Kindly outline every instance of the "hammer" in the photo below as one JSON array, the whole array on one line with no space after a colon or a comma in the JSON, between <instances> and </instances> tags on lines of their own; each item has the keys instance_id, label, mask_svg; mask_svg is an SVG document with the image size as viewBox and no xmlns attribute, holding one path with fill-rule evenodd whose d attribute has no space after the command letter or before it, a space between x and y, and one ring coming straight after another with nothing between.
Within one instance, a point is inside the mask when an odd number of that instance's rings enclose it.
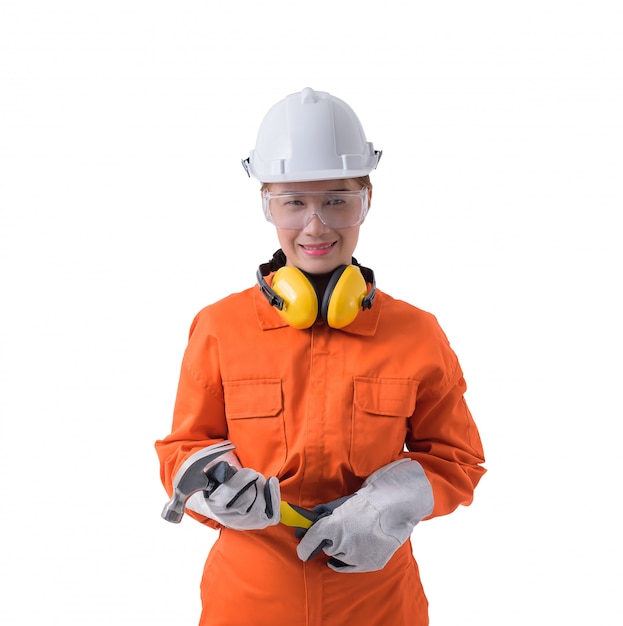
<instances>
[{"instance_id":1,"label":"hammer","mask_svg":"<svg viewBox=\"0 0 623 626\"><path fill-rule=\"evenodd\" d=\"M162 518L173 523L179 523L183 517L187 500L196 492L203 491L209 495L221 484L233 476L237 470L227 462L223 461L217 463L213 462L224 454L235 449L235 445L229 439L202 449L190 456L178 470L173 481L174 494L162 511ZM308 529L320 515L312 511L281 501L280 504L281 522L289 526Z\"/></svg>"},{"instance_id":2,"label":"hammer","mask_svg":"<svg viewBox=\"0 0 623 626\"><path fill-rule=\"evenodd\" d=\"M173 495L162 511L162 518L173 523L179 523L183 517L187 500L195 493L199 491L211 492L220 484L230 477L223 473L226 468L236 469L226 463L215 464L214 461L224 454L235 449L235 445L229 439L206 447L191 455L178 470L173 481Z\"/></svg>"}]
</instances>

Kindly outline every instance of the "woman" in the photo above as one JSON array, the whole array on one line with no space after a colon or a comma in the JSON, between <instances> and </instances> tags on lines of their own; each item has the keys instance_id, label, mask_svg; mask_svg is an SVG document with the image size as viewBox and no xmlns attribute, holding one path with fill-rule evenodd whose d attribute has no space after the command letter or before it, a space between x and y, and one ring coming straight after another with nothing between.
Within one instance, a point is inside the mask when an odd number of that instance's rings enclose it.
<instances>
[{"instance_id":1,"label":"woman","mask_svg":"<svg viewBox=\"0 0 623 626\"><path fill-rule=\"evenodd\" d=\"M354 261L353 253L373 196L369 176L382 155L367 140L357 116L343 100L308 88L272 106L261 125L255 148L242 165L261 183L264 215L276 228L280 250L258 270L258 285L204 308L195 318L183 361L171 434L156 443L164 484L170 494L175 473L189 456L207 446L229 439L236 448L222 457L239 470L210 494L196 493L187 503L190 515L221 532L208 557L201 586L203 609L200 626L335 626L352 623L370 626L423 626L428 624L427 604L409 538L419 520L447 514L472 501L473 491L485 471L479 434L463 398L466 386L457 358L433 316L376 289L373 272ZM280 500L315 512L312 526L296 532L282 520Z\"/></svg>"}]
</instances>

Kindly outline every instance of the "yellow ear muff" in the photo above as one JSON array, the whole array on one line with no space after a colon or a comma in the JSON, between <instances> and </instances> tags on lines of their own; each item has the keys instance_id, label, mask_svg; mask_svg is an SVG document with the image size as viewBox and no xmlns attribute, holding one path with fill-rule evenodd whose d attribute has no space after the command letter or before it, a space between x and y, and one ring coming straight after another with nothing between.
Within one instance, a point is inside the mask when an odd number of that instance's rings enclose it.
<instances>
[{"instance_id":1,"label":"yellow ear muff","mask_svg":"<svg viewBox=\"0 0 623 626\"><path fill-rule=\"evenodd\" d=\"M359 268L353 265L346 265L341 273L337 271L329 285L323 299L322 313L328 325L333 328L342 328L353 322L361 310L363 301L367 294L367 284Z\"/></svg>"},{"instance_id":2,"label":"yellow ear muff","mask_svg":"<svg viewBox=\"0 0 623 626\"><path fill-rule=\"evenodd\" d=\"M291 326L298 329L303 329L311 327L317 319L318 313L318 298L315 289L303 272L294 266L283 266L274 274L272 282L272 290L283 299L283 308L277 311L285 321Z\"/></svg>"}]
</instances>

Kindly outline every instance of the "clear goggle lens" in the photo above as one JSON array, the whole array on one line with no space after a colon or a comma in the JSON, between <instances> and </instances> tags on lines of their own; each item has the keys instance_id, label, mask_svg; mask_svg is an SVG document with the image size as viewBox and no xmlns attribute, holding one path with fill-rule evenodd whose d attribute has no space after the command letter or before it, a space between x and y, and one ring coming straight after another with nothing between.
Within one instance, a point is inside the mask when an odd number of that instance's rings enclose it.
<instances>
[{"instance_id":1,"label":"clear goggle lens","mask_svg":"<svg viewBox=\"0 0 623 626\"><path fill-rule=\"evenodd\" d=\"M279 228L296 230L304 228L314 216L318 217L326 227L336 229L353 227L361 223L364 219L368 210L368 191L365 187L358 191L338 191L330 192L324 191L302 192L272 193L267 191L263 192L263 208L267 220Z\"/></svg>"}]
</instances>

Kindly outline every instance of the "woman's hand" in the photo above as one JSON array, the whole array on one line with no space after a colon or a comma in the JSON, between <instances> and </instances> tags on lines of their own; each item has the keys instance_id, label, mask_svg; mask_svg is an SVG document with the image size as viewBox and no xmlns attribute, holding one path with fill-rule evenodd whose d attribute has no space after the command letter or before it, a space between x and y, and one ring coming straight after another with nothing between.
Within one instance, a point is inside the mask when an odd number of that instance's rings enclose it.
<instances>
[{"instance_id":1,"label":"woman's hand","mask_svg":"<svg viewBox=\"0 0 623 626\"><path fill-rule=\"evenodd\" d=\"M203 493L196 493L189 500L187 505L190 509L214 520L226 527L238 530L258 530L280 523L280 488L278 479L274 477L266 478L260 473L250 468L241 468L225 482L212 491L207 499Z\"/></svg>"}]
</instances>

